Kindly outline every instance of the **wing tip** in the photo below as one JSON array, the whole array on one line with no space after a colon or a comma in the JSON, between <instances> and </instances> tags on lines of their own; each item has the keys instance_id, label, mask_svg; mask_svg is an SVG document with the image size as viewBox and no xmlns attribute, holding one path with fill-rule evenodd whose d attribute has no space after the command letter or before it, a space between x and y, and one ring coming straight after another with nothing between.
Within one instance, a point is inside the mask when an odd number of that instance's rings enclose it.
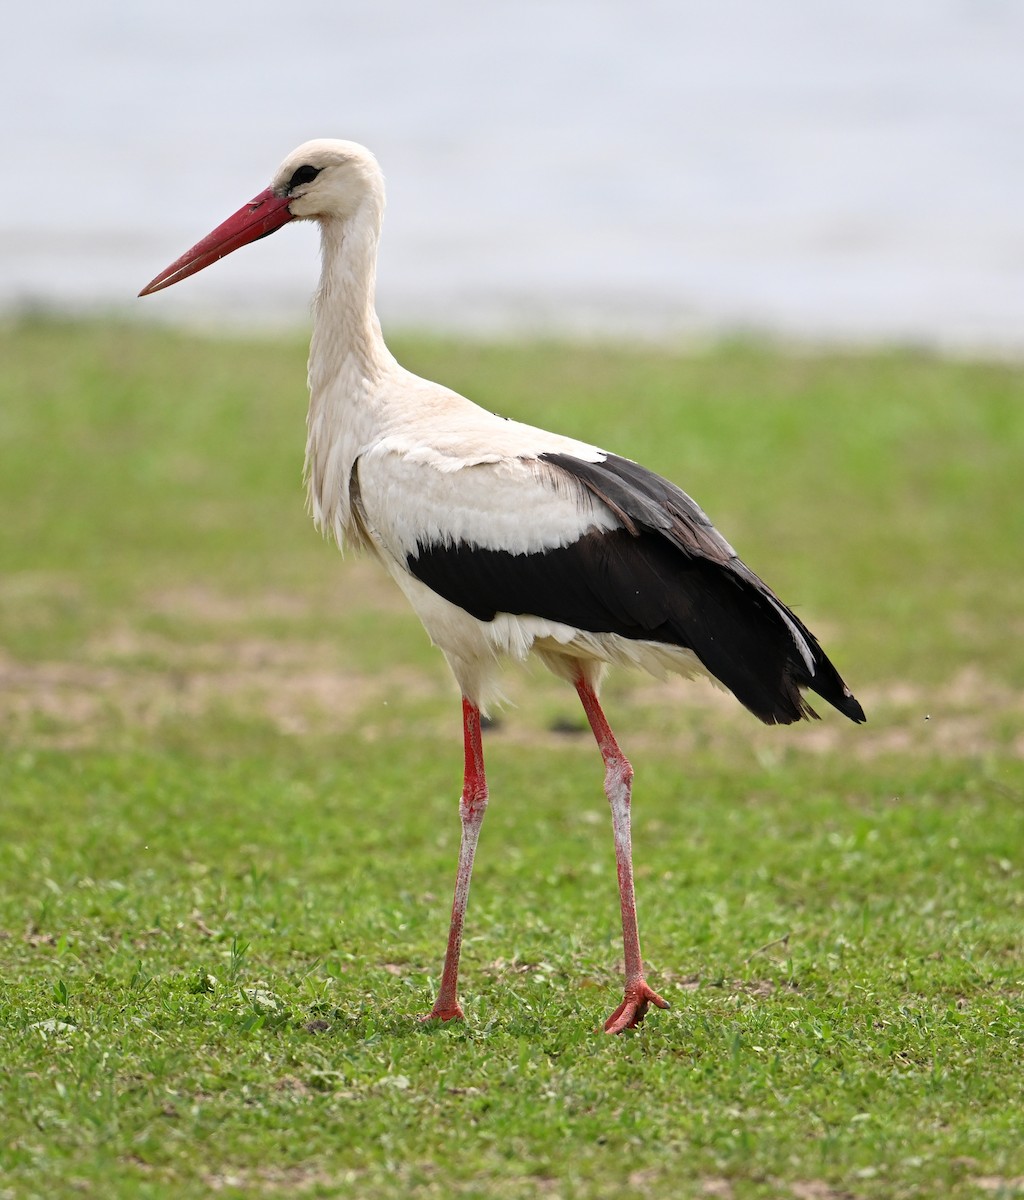
<instances>
[{"instance_id":1,"label":"wing tip","mask_svg":"<svg viewBox=\"0 0 1024 1200\"><path fill-rule=\"evenodd\" d=\"M814 678L809 683L810 687L840 713L856 724L866 723L867 718L862 706L846 685L836 674L836 680L839 686L823 686L825 681Z\"/></svg>"},{"instance_id":2,"label":"wing tip","mask_svg":"<svg viewBox=\"0 0 1024 1200\"><path fill-rule=\"evenodd\" d=\"M855 723L862 724L867 722L867 718L862 706L848 689L844 689L843 704L833 703L837 709Z\"/></svg>"}]
</instances>

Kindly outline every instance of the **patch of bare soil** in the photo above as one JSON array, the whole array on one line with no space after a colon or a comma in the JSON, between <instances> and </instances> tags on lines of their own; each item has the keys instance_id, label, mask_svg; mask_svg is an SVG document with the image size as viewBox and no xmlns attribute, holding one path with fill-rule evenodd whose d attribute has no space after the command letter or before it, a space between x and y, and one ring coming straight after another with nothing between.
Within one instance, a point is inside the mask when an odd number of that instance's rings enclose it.
<instances>
[{"instance_id":1,"label":"patch of bare soil","mask_svg":"<svg viewBox=\"0 0 1024 1200\"><path fill-rule=\"evenodd\" d=\"M988 1193L996 1193L1003 1196L1015 1196L1024 1194L1024 1176L1009 1177L992 1175L971 1177L970 1182L981 1191Z\"/></svg>"},{"instance_id":2,"label":"patch of bare soil","mask_svg":"<svg viewBox=\"0 0 1024 1200\"><path fill-rule=\"evenodd\" d=\"M116 730L152 732L168 721L199 721L215 711L265 721L284 734L341 734L356 731L369 740L399 721L422 732L458 739L458 714L454 686L438 654L431 668L411 667L399 660L382 673L357 670L338 641L308 637L319 613L338 610L406 612L405 602L394 586L373 563L346 563L343 586L327 595L279 593L234 598L192 586L151 596L146 614L174 618L187 636L176 640L123 624L89 643L71 660L23 663L0 653L0 728L9 742L75 748L96 745ZM741 752L771 762L793 753L838 754L865 760L888 754L945 757L1008 754L1024 758L1024 696L968 667L940 687L927 688L901 682L857 688L870 722L857 728L821 704L822 720L784 729L761 726L729 694L704 680L656 679L613 671L606 689L606 708L628 753L638 756L651 749L680 754L707 748L727 759ZM528 671L508 669L505 686L510 700L492 735L512 744L565 746L567 738L590 739L573 690L537 666ZM283 632L271 638L246 633L267 618L279 622Z\"/></svg>"},{"instance_id":3,"label":"patch of bare soil","mask_svg":"<svg viewBox=\"0 0 1024 1200\"><path fill-rule=\"evenodd\" d=\"M812 1180L808 1181L798 1181L789 1185L791 1191L796 1200L856 1200L855 1195L849 1191L838 1189L823 1181Z\"/></svg>"},{"instance_id":4,"label":"patch of bare soil","mask_svg":"<svg viewBox=\"0 0 1024 1200\"><path fill-rule=\"evenodd\" d=\"M868 760L890 754L949 758L994 754L1024 757L1024 694L967 666L942 685L925 687L902 681L872 684L855 689L869 718L866 725L856 726L840 717L824 701L814 705L822 719L782 729L754 723L727 692L699 681L672 678L664 682L637 678L627 693L630 705L656 713L670 708L681 714L672 732L656 734L655 744L677 746L681 753L699 744L726 745L738 737L766 762L783 753L837 754Z\"/></svg>"},{"instance_id":5,"label":"patch of bare soil","mask_svg":"<svg viewBox=\"0 0 1024 1200\"><path fill-rule=\"evenodd\" d=\"M299 641L259 639L192 644L184 651L160 638L123 629L84 649L81 660L22 664L0 653L0 727L11 742L74 749L97 745L114 730L154 731L168 721L200 721L213 711L266 720L284 734L345 731L382 709L392 695L408 699L443 693L438 681L397 664L394 670L370 676L345 665L335 646Z\"/></svg>"}]
</instances>

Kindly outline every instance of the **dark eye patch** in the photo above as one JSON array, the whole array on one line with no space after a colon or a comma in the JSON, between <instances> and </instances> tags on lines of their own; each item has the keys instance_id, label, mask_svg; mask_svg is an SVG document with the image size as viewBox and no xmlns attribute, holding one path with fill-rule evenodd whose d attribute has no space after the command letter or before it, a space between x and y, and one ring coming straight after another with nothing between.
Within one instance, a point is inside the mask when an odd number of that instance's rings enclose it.
<instances>
[{"instance_id":1,"label":"dark eye patch","mask_svg":"<svg viewBox=\"0 0 1024 1200\"><path fill-rule=\"evenodd\" d=\"M321 168L317 168L311 165L306 164L299 167L295 170L289 181L288 187L289 191L300 185L311 182L320 172Z\"/></svg>"}]
</instances>

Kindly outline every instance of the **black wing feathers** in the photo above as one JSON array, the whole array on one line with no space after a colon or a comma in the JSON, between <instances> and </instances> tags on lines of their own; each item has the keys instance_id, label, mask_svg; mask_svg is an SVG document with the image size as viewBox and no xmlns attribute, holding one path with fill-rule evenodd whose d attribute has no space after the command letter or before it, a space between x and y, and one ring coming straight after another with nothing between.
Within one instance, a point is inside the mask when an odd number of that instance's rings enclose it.
<instances>
[{"instance_id":1,"label":"black wing feathers","mask_svg":"<svg viewBox=\"0 0 1024 1200\"><path fill-rule=\"evenodd\" d=\"M541 454L540 459L565 471L576 478L611 509L630 533L636 534L642 529L660 533L687 555L696 554L724 564L736 556L732 548L713 526L709 518L693 499L674 484L630 460L609 454L601 463L593 463L560 454Z\"/></svg>"},{"instance_id":2,"label":"black wing feathers","mask_svg":"<svg viewBox=\"0 0 1024 1200\"><path fill-rule=\"evenodd\" d=\"M409 571L439 594L480 620L491 621L498 612L538 616L589 631L686 647L747 707L766 723L790 723L815 714L800 694L808 686L854 721L864 721L864 713L810 632L738 558L698 505L676 486L628 460L612 456L596 464L565 455L544 454L540 461L575 478L612 510L624 528L607 531L592 529L570 543L538 553L521 554L463 544L422 544L408 560ZM801 637L814 668L809 667L800 644Z\"/></svg>"}]
</instances>

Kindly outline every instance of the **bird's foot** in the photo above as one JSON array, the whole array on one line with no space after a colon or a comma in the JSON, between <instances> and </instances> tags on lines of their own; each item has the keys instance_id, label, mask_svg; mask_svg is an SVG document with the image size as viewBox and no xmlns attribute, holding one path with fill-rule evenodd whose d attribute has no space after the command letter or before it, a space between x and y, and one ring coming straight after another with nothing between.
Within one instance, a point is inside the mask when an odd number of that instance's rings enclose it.
<instances>
[{"instance_id":1,"label":"bird's foot","mask_svg":"<svg viewBox=\"0 0 1024 1200\"><path fill-rule=\"evenodd\" d=\"M457 1001L452 1005L441 1006L437 1002L429 1013L419 1017L421 1023L433 1022L461 1021L465 1019L462 1008Z\"/></svg>"},{"instance_id":2,"label":"bird's foot","mask_svg":"<svg viewBox=\"0 0 1024 1200\"><path fill-rule=\"evenodd\" d=\"M659 1008L666 1009L670 1007L669 1003L649 987L642 978L631 984L627 985L623 1002L616 1009L604 1024L605 1033L618 1034L627 1029L634 1028L642 1022L651 1003Z\"/></svg>"}]
</instances>

